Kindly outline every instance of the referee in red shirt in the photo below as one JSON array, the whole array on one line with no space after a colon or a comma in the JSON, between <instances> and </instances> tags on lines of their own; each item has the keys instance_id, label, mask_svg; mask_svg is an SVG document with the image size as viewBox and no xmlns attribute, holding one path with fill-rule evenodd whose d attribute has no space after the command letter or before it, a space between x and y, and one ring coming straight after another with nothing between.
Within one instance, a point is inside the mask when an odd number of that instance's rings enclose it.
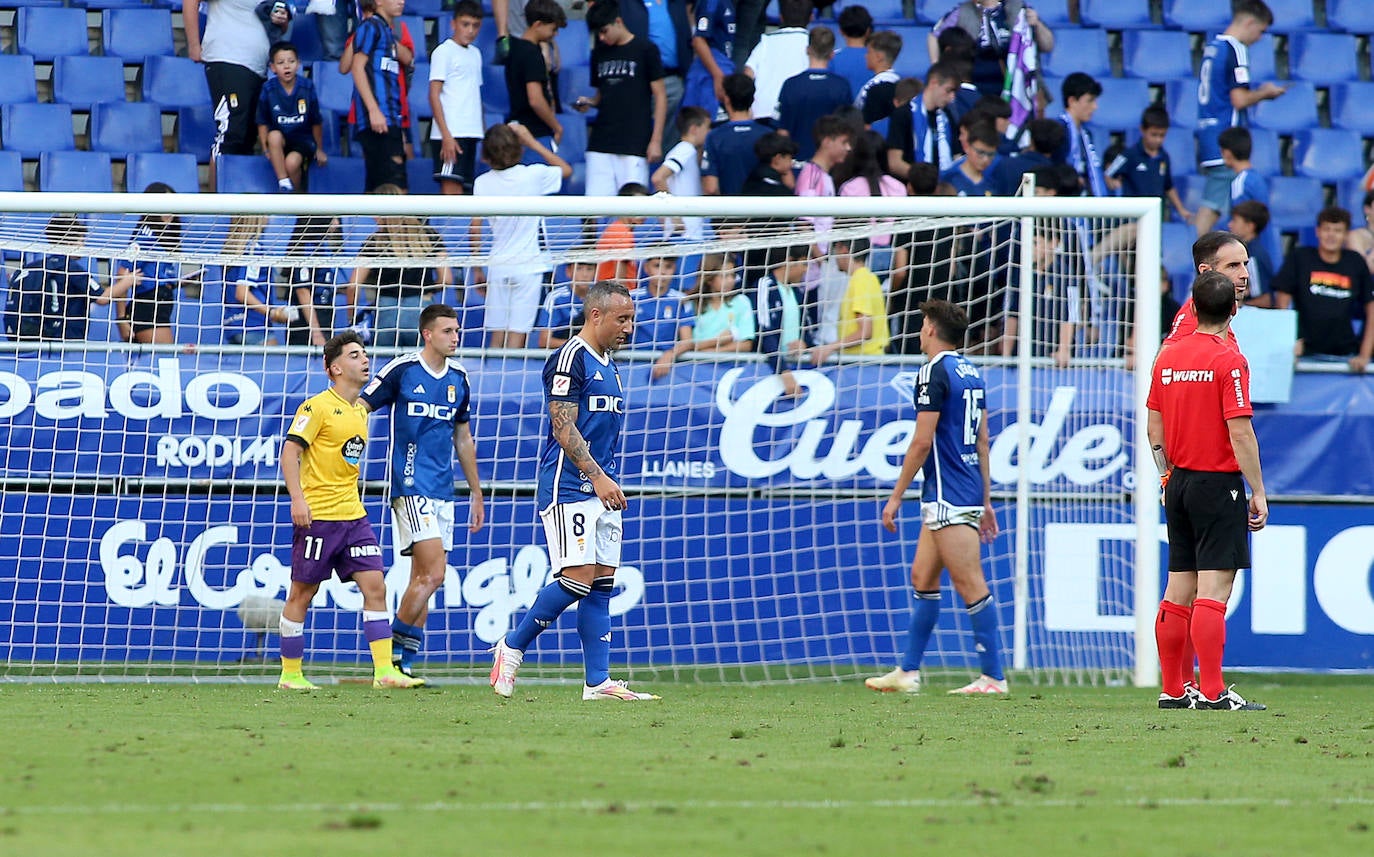
<instances>
[{"instance_id":1,"label":"referee in red shirt","mask_svg":"<svg viewBox=\"0 0 1374 857\"><path fill-rule=\"evenodd\" d=\"M1169 577L1156 622L1156 637L1164 683L1158 707L1233 710L1264 710L1264 705L1248 702L1224 683L1222 672L1226 607L1237 569L1250 566L1248 532L1264 527L1268 513L1249 396L1249 370L1245 358L1225 341L1237 304L1232 280L1218 271L1200 273L1191 289L1198 320L1197 331L1165 345L1155 361L1148 400L1147 434L1162 474L1170 474L1165 486L1165 513L1169 538ZM1183 686L1181 661L1190 635L1200 668L1201 688L1194 693ZM1247 504L1245 482L1254 491Z\"/></svg>"}]
</instances>

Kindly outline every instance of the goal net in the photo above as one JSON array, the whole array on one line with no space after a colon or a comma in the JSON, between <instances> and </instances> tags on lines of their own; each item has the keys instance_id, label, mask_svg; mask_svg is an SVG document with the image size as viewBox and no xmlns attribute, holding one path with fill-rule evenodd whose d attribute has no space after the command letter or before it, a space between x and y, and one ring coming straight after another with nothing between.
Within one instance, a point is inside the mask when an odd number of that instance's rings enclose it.
<instances>
[{"instance_id":1,"label":"goal net","mask_svg":"<svg viewBox=\"0 0 1374 857\"><path fill-rule=\"evenodd\" d=\"M459 311L487 524L468 533L466 484L459 478L455 546L431 610L419 667L427 674L477 678L489 668L487 650L526 610L551 574L533 492L546 423L541 376L549 345L577 332L579 291L598 278L618 278L637 291L637 333L617 358L626 392L621 483L631 500L612 608L615 670L642 681L845 679L888 669L902 651L913 602L908 573L920 528L918 478L892 536L879 519L915 425L913 386L920 364L920 303L936 297L963 304L972 320L965 348L987 383L994 502L1002 532L983 552L1009 665L1021 681L1156 681L1150 620L1159 587L1158 490L1143 437L1144 374L1159 340L1159 209L1145 200L901 198L519 198L0 194L0 250L6 267L0 405L5 435L0 470L0 654L5 678L264 680L276 675L277 621L289 582L292 526L277 458L289 417L326 384L319 344L350 325L369 336L373 370L418 344L417 307L438 300ZM312 677L345 679L368 674L357 589L335 581L323 585L306 619L306 661ZM546 267L539 317L525 348L491 348L488 265ZM392 607L408 580L409 560L395 552L388 492L389 413L373 414L363 464L363 501L382 542ZM924 668L976 671L971 630L962 603L948 590ZM537 638L521 676L579 676L581 652L573 621L563 620ZM492 233L532 224L537 217L542 253L515 261L493 252ZM788 282L799 300L796 314L769 312L768 283Z\"/></svg>"}]
</instances>

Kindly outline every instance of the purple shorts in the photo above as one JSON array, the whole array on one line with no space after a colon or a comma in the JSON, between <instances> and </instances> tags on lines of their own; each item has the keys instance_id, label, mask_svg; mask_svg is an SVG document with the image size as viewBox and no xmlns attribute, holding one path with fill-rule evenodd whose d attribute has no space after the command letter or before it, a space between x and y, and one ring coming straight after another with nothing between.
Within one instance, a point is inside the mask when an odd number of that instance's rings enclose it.
<instances>
[{"instance_id":1,"label":"purple shorts","mask_svg":"<svg viewBox=\"0 0 1374 857\"><path fill-rule=\"evenodd\" d=\"M380 546L369 520L364 517L350 521L315 521L307 528L294 527L292 549L291 580L304 583L320 583L328 579L332 572L345 582L361 571L384 571Z\"/></svg>"}]
</instances>

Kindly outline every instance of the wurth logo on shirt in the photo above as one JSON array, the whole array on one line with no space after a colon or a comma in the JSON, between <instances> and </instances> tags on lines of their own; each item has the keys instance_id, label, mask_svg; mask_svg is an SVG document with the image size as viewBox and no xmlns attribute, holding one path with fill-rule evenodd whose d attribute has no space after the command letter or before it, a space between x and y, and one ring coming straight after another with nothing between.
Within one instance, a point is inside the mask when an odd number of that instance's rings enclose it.
<instances>
[{"instance_id":1,"label":"wurth logo on shirt","mask_svg":"<svg viewBox=\"0 0 1374 857\"><path fill-rule=\"evenodd\" d=\"M1161 383L1166 386L1172 383L1210 383L1214 381L1214 374L1212 370L1174 370L1164 367L1161 371Z\"/></svg>"},{"instance_id":2,"label":"wurth logo on shirt","mask_svg":"<svg viewBox=\"0 0 1374 857\"><path fill-rule=\"evenodd\" d=\"M1247 406L1242 381L1242 373L1240 369L1232 369L1231 374L1233 385L1233 389L1236 399L1236 405L1243 408Z\"/></svg>"}]
</instances>

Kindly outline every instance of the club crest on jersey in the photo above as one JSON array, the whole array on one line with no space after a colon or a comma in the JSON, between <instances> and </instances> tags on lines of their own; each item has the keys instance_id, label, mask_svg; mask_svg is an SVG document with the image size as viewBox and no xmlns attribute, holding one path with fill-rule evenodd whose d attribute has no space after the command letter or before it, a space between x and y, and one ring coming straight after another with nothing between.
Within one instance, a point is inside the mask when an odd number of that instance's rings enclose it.
<instances>
[{"instance_id":1,"label":"club crest on jersey","mask_svg":"<svg viewBox=\"0 0 1374 857\"><path fill-rule=\"evenodd\" d=\"M304 115L307 111L307 104L305 99L298 99L298 113Z\"/></svg>"},{"instance_id":2,"label":"club crest on jersey","mask_svg":"<svg viewBox=\"0 0 1374 857\"><path fill-rule=\"evenodd\" d=\"M456 387L453 385L449 385L447 389L447 401L451 404L456 403Z\"/></svg>"}]
</instances>

